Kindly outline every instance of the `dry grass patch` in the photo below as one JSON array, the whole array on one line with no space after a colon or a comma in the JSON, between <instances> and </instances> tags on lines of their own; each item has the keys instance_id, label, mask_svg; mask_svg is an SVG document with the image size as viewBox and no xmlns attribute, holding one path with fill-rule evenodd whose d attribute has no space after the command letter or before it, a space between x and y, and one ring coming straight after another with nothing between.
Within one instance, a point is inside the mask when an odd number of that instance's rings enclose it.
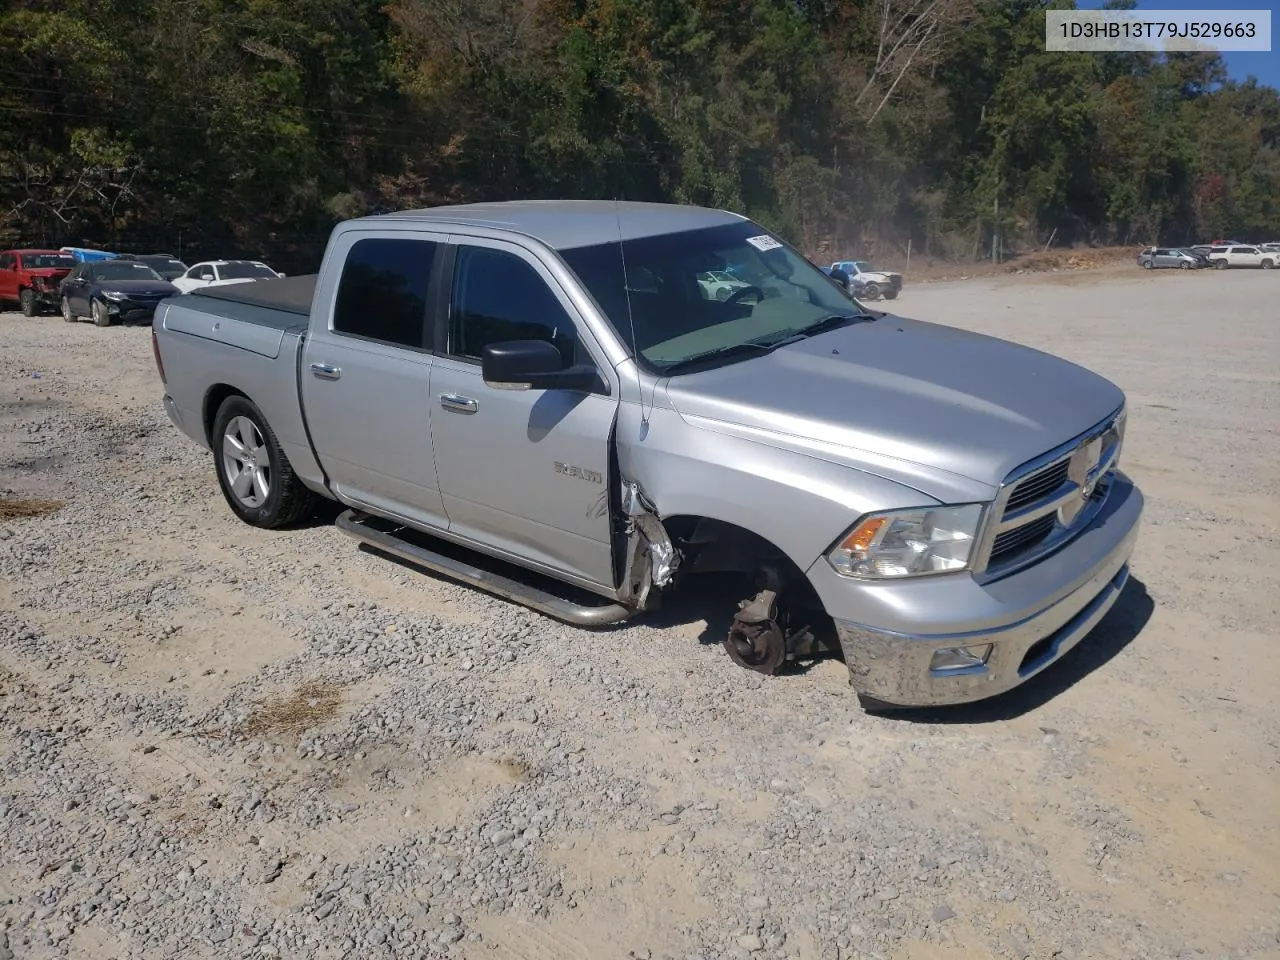
<instances>
[{"instance_id":1,"label":"dry grass patch","mask_svg":"<svg viewBox=\"0 0 1280 960\"><path fill-rule=\"evenodd\" d=\"M323 724L335 715L342 700L341 688L330 681L317 680L304 683L288 698L267 701L260 705L248 719L245 730L250 736L266 736L282 733L296 733Z\"/></svg>"},{"instance_id":2,"label":"dry grass patch","mask_svg":"<svg viewBox=\"0 0 1280 960\"><path fill-rule=\"evenodd\" d=\"M0 521L38 517L55 512L65 506L62 501L33 498L26 498L14 499L0 498Z\"/></svg>"}]
</instances>

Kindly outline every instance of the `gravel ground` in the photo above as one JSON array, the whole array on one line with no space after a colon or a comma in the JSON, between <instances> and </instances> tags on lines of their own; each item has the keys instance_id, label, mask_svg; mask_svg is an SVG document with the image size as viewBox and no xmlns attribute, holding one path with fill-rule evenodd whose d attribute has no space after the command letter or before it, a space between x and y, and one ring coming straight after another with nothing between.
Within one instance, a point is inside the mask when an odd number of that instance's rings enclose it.
<instances>
[{"instance_id":1,"label":"gravel ground","mask_svg":"<svg viewBox=\"0 0 1280 960\"><path fill-rule=\"evenodd\" d=\"M220 499L210 461L164 418L147 330L0 317L0 497L50 497L66 504L44 517L0 520L0 957L165 957L740 958L959 960L963 958L1280 958L1280 729L1277 612L1279 277L1266 273L1098 274L911 286L894 306L901 312L1006 336L1078 360L1121 383L1132 403L1125 461L1150 503L1129 588L1089 641L1047 674L1007 697L966 709L881 718L862 713L834 659L767 680L735 668L715 643L724 612L695 596L652 619L610 631L585 632L359 551L326 517L274 534L239 524Z\"/></svg>"}]
</instances>

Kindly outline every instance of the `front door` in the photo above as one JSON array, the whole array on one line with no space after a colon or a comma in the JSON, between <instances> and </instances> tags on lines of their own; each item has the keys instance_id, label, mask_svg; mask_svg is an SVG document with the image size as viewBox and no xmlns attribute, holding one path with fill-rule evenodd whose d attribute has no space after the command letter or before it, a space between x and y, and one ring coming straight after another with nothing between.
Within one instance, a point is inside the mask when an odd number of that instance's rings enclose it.
<instances>
[{"instance_id":1,"label":"front door","mask_svg":"<svg viewBox=\"0 0 1280 960\"><path fill-rule=\"evenodd\" d=\"M5 301L18 301L17 279L18 255L14 253L0 254L0 306Z\"/></svg>"},{"instance_id":2,"label":"front door","mask_svg":"<svg viewBox=\"0 0 1280 960\"><path fill-rule=\"evenodd\" d=\"M446 521L434 468L429 418L434 318L428 307L432 272L444 249L443 236L374 231L345 233L332 261L343 269L329 303L317 302L313 309L326 320L313 320L303 356L302 395L304 411L318 457L334 491L347 501L427 527L445 528Z\"/></svg>"},{"instance_id":3,"label":"front door","mask_svg":"<svg viewBox=\"0 0 1280 960\"><path fill-rule=\"evenodd\" d=\"M458 237L445 342L438 354L432 372L431 424L439 482L452 532L483 545L525 558L585 584L613 588L608 492L610 439L617 406L616 394L567 390L512 390L489 388L482 379L480 357L486 343L525 339L547 340L559 348L566 365L594 362L601 371L608 370L562 288L535 256L512 243Z\"/></svg>"},{"instance_id":4,"label":"front door","mask_svg":"<svg viewBox=\"0 0 1280 960\"><path fill-rule=\"evenodd\" d=\"M90 311L89 298L92 274L92 267L87 264L81 264L79 268L72 272L66 292L73 314L80 316L88 316Z\"/></svg>"}]
</instances>

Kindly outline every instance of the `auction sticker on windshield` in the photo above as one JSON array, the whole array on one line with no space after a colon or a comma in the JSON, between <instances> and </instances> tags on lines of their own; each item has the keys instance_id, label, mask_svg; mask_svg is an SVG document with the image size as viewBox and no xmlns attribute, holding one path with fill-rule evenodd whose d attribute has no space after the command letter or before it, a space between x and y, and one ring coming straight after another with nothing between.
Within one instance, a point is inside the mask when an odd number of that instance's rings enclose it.
<instances>
[{"instance_id":1,"label":"auction sticker on windshield","mask_svg":"<svg viewBox=\"0 0 1280 960\"><path fill-rule=\"evenodd\" d=\"M783 245L771 236L765 235L750 237L745 241L757 249L763 252L779 248Z\"/></svg>"}]
</instances>

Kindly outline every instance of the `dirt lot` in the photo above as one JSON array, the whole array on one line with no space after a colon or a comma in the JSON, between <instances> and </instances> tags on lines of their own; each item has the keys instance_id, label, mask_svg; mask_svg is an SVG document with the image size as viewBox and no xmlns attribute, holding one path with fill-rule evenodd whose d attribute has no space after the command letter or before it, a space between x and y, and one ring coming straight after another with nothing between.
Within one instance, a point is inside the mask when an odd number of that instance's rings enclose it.
<instances>
[{"instance_id":1,"label":"dirt lot","mask_svg":"<svg viewBox=\"0 0 1280 960\"><path fill-rule=\"evenodd\" d=\"M0 535L0 958L306 957L689 958L1280 958L1280 646L1277 642L1280 499L1280 275L1262 272L1123 274L1106 271L908 286L897 310L1010 338L1086 363L1126 388L1132 409L1124 464L1149 496L1130 586L1102 626L1069 658L1014 695L969 709L889 718L862 714L835 660L766 681L733 667L707 630L697 598L650 621L603 633L580 631L362 553L324 519L275 535L240 525L221 502L209 461L164 419L147 330L0 317ZM54 512L17 517L16 498L61 501Z\"/></svg>"}]
</instances>

